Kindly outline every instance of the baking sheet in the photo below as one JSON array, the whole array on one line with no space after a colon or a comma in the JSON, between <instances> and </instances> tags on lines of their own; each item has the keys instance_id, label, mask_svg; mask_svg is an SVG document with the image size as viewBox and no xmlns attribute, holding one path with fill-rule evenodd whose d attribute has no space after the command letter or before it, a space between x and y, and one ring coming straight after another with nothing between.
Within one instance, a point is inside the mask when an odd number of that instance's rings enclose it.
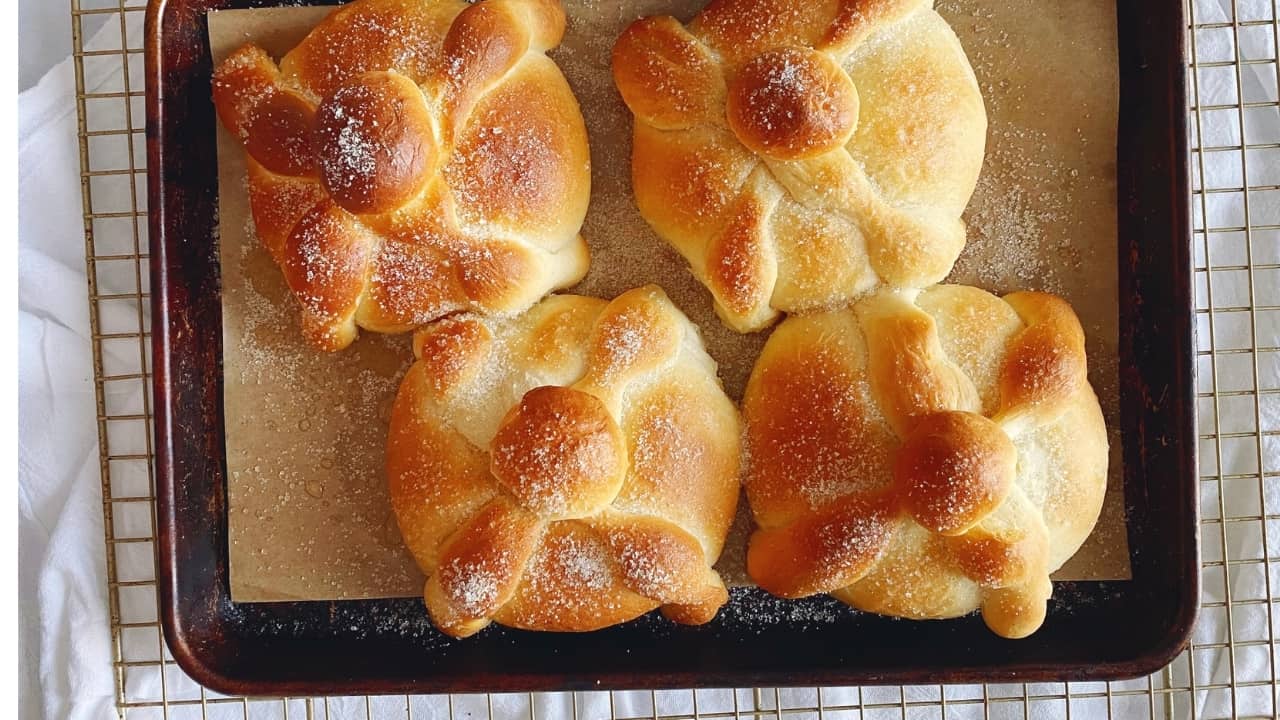
<instances>
[{"instance_id":1,"label":"baking sheet","mask_svg":"<svg viewBox=\"0 0 1280 720\"><path fill-rule=\"evenodd\" d=\"M274 264L254 238L247 202L242 149L220 126L218 148L231 593L236 602L413 596L421 593L423 578L401 543L386 496L382 458L388 413L400 376L412 358L408 337L365 334L342 354L320 354L305 345L298 330L297 310ZM1087 333L1091 380L1099 395L1111 435L1110 489L1098 527L1081 551L1054 576L1059 579L1117 579L1129 577L1129 556L1124 528L1118 413L1115 140L1118 100L1114 3L1086 0L1034 4L951 0L937 7L959 34L982 85L990 120L986 165L969 211L970 243L950 279L1003 293L1017 289L1042 289L1061 294L1074 304ZM701 329L730 395L737 401L767 333L743 336L729 330L715 317L708 294L687 270L683 261L651 232L635 209L629 185L630 116L613 87L608 60L615 36L637 16L666 13L688 20L703 2L565 0L570 24L562 46L553 52L582 104L591 140L593 194L583 233L591 245L593 268L574 292L609 297L641 284L656 281ZM209 13L209 36L215 64L244 42L254 41L279 58L331 8L290 7ZM731 584L743 583L742 558L749 524L742 511L718 567Z\"/></svg>"}]
</instances>

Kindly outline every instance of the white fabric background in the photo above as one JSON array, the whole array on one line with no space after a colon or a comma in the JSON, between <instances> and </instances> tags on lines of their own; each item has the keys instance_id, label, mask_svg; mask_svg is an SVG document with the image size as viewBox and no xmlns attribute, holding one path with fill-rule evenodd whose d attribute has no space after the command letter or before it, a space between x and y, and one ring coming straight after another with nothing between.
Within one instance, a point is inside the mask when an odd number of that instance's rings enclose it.
<instances>
[{"instance_id":1,"label":"white fabric background","mask_svg":"<svg viewBox=\"0 0 1280 720\"><path fill-rule=\"evenodd\" d=\"M70 0L21 0L19 7L19 30L18 37L20 58L19 73L19 90L26 90L34 86L49 69L71 54L72 48L69 14ZM89 38L112 17L108 14L84 17L84 37Z\"/></svg>"},{"instance_id":2,"label":"white fabric background","mask_svg":"<svg viewBox=\"0 0 1280 720\"><path fill-rule=\"evenodd\" d=\"M95 408L88 321L72 65L68 59L54 66L40 82L20 95L19 174L20 474L20 704L22 720L106 719L114 716ZM22 87L70 47L65 3L22 0ZM639 714L691 712L687 692L654 709L648 693L617 693L615 709ZM1245 115L1245 134L1251 143L1280 142L1280 116L1271 108ZM1255 65L1243 69L1245 102L1276 97L1274 66ZM1236 102L1234 74L1212 73L1201 78L1204 104ZM1210 187L1242 184L1235 155L1206 158L1206 180ZM1208 213L1211 226L1242 216L1240 194L1209 196ZM1251 195L1253 221L1280 225L1280 192ZM1223 444L1222 472L1259 467L1252 447ZM1274 35L1270 31L1242 34L1242 57L1275 57ZM1201 37L1198 50L1203 61L1233 58L1229 32ZM1255 185L1280 185L1280 162L1274 155L1251 162L1249 181ZM1205 144L1240 144L1240 130L1235 124L1206 117ZM1235 657L1236 676L1267 675L1269 654L1246 653ZM1223 642L1226 630L1220 614L1204 616L1195 634L1198 642ZM560 717L569 711L568 694L537 696L537 717ZM1241 693L1235 711L1242 715L1271 712L1266 687L1263 693ZM1236 618L1235 637L1267 638L1265 614ZM528 716L526 697L496 697L494 717ZM733 710L733 691L699 693L700 711ZM1223 655L1211 654L1195 659L1199 681L1222 678ZM1230 21L1229 2L1215 0L1200 2L1199 22ZM578 713L590 718L607 712L607 695L589 694L579 696ZM1280 398L1263 395L1262 429L1280 429ZM436 717L447 712L444 698L415 698L415 716ZM1250 338L1229 327L1218 326L1218 347L1250 347ZM1195 698L1202 717L1230 711L1211 692ZM1257 344L1280 345L1280 323L1259 322ZM1233 294L1248 298L1247 288L1215 277L1215 303ZM1241 1L1241 17L1270 17L1269 0ZM1280 262L1280 239L1255 249L1254 262ZM830 689L822 694L826 705L858 701L855 689ZM982 698L980 687L947 687L947 699ZM329 706L335 717L345 717L344 706L363 712L364 700L334 700ZM783 691L783 705L817 703L802 691ZM1262 386L1280 387L1280 367L1263 366ZM374 700L374 715L384 708L402 718L403 701ZM1249 556L1248 539L1227 540L1231 557ZM907 700L937 700L937 687L907 691ZM474 706L483 717L484 699L456 698L455 712ZM85 81L90 92L115 80L90 72ZM136 321L134 308L116 307L103 311L125 313L119 320L125 327ZM1280 460L1280 446L1266 445L1264 440L1264 463ZM86 44L91 48L119 31L110 27ZM130 13L132 35L140 30L142 13ZM1265 499L1267 509L1280 507L1279 490ZM870 702L886 690L867 689L861 699ZM130 691L147 694L146 677ZM111 292L112 277L105 277L100 292ZM739 701L750 705L749 691L739 691ZM1207 349L1207 330L1201 329L1201 346ZM290 717L304 716L300 706L291 709ZM1250 582L1233 576L1233 588ZM1223 426L1235 421L1224 412Z\"/></svg>"}]
</instances>

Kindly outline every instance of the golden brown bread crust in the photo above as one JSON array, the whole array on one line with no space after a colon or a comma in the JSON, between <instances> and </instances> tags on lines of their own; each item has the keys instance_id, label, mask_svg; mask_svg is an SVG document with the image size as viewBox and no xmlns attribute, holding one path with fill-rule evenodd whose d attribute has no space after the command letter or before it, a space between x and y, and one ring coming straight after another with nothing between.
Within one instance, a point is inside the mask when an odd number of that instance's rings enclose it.
<instances>
[{"instance_id":1,"label":"golden brown bread crust","mask_svg":"<svg viewBox=\"0 0 1280 720\"><path fill-rule=\"evenodd\" d=\"M1071 307L1051 294L1016 292L1002 299L970 286L940 285L921 291L880 290L845 310L788 318L771 336L749 379L743 405L750 459L744 484L758 526L748 549L748 574L766 590L789 599L826 592L862 610L919 619L954 617L980 608L990 629L1005 637L1025 637L1041 625L1052 588L1048 577L1079 548L1097 520L1106 486L1107 440L1100 407L1087 381L1083 334Z\"/></svg>"},{"instance_id":2,"label":"golden brown bread crust","mask_svg":"<svg viewBox=\"0 0 1280 720\"><path fill-rule=\"evenodd\" d=\"M669 17L643 18L625 29L614 47L612 65L616 85L635 116L632 175L638 208L657 233L680 252L712 294L720 317L737 331L748 332L766 327L781 313L842 305L878 286L923 287L943 280L962 249L965 231L960 216L974 188L985 152L986 114L973 72L953 32L926 0L714 0L686 26Z\"/></svg>"},{"instance_id":3,"label":"golden brown bread crust","mask_svg":"<svg viewBox=\"0 0 1280 720\"><path fill-rule=\"evenodd\" d=\"M735 510L739 487L740 423L736 409L723 392L697 330L657 287L632 289L611 302L580 296L552 295L518 317L506 319L464 313L427 325L414 336L415 362L403 381L392 412L387 461L391 502L407 545L428 578L423 596L432 619L445 632L462 638L493 621L530 630L585 631L623 622L658 607L676 623L707 623L727 599L727 590L712 566L721 551Z\"/></svg>"},{"instance_id":4,"label":"golden brown bread crust","mask_svg":"<svg viewBox=\"0 0 1280 720\"><path fill-rule=\"evenodd\" d=\"M214 72L213 97L221 122L246 147L250 204L258 236L284 272L285 280L302 306L304 334L324 350L338 350L353 342L359 328L383 332L402 332L460 310L502 315L523 311L548 292L578 282L588 267L587 248L578 232L586 213L590 175L585 128L577 102L555 64L543 54L563 36L565 18L558 0L483 0L471 6L456 0L358 0L333 12L277 64L260 48L247 44L223 61Z\"/></svg>"}]
</instances>

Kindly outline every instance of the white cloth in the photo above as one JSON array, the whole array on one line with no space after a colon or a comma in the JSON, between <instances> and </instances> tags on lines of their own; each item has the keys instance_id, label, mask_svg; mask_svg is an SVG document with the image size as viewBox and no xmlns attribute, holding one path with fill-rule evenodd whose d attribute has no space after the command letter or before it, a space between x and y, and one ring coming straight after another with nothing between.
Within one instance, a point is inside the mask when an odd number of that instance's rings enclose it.
<instances>
[{"instance_id":1,"label":"white cloth","mask_svg":"<svg viewBox=\"0 0 1280 720\"><path fill-rule=\"evenodd\" d=\"M71 53L72 31L68 13L69 3L44 0L21 0L18 13L19 30L18 35L20 51L18 81L20 90L26 90L32 87L54 66ZM85 37L92 37L107 21L116 19L108 14L92 14L81 17L82 29ZM94 7L89 3L82 3L82 7Z\"/></svg>"},{"instance_id":2,"label":"white cloth","mask_svg":"<svg viewBox=\"0 0 1280 720\"><path fill-rule=\"evenodd\" d=\"M111 651L92 354L86 294L85 243L80 184L74 75L70 60L65 60L19 98L19 460L20 714L23 719L97 720L115 717ZM120 71L97 65L85 75L87 93L114 87ZM107 27L88 46L104 48L119 29ZM106 277L100 292L110 292L113 281ZM103 309L109 314L128 312L122 307Z\"/></svg>"},{"instance_id":3,"label":"white cloth","mask_svg":"<svg viewBox=\"0 0 1280 720\"><path fill-rule=\"evenodd\" d=\"M20 711L22 720L104 720L115 717L94 390L87 305L73 71L68 59L19 97L19 188L20 459L19 464ZM1280 436L1264 436L1262 452L1247 442L1222 442L1222 473L1243 473L1280 470ZM612 706L623 717L692 713L692 694L684 693L614 693ZM1240 524L1204 526L1205 560L1220 559L1224 543L1231 559L1260 557L1261 537ZM1253 343L1247 325L1225 319L1215 326L1217 347L1280 346L1280 315L1259 313ZM537 717L563 717L575 704L580 717L607 717L611 699L605 693L541 694L532 699ZM942 690L922 688L831 689L822 692L824 705L937 700ZM1255 515L1280 509L1280 483L1267 483L1265 500L1257 498L1257 482L1225 483L1227 515ZM486 717L488 704L483 696L412 697L413 717L447 717L450 701L456 716ZM1251 107L1243 116L1245 140L1251 144L1280 142L1280 114L1274 106ZM1243 199L1237 192L1207 195L1205 212L1194 202L1197 223L1206 215L1211 226L1243 224ZM1202 69L1200 98L1204 105L1236 103L1234 67ZM1274 65L1243 65L1243 102L1271 102L1276 96ZM1269 678L1271 650L1264 644L1236 649L1234 677L1242 682ZM1270 637L1265 603L1239 607L1231 619L1235 639L1264 640ZM717 714L755 707L751 690L699 691L698 711ZM1206 183L1210 188L1242 186L1237 152L1206 155ZM1232 567L1233 599L1267 598L1266 576L1260 565L1243 564ZM1232 673L1226 650L1197 652L1194 674L1199 685L1231 681ZM1234 114L1203 113L1205 145L1240 145L1240 128ZM1230 29L1198 32L1196 48L1202 61L1229 60L1235 56ZM1271 686L1240 688L1233 709L1241 716L1274 715ZM1216 306L1247 305L1250 298L1241 273L1213 277ZM1249 180L1252 185L1280 185L1280 157L1260 152L1249 156ZM1259 191L1250 195L1251 218L1257 224L1280 224L1280 191ZM1195 634L1196 643L1225 643L1229 625L1221 609L1203 612ZM1252 396L1243 407L1233 401L1220 407L1222 432L1254 430ZM1241 55L1246 58L1274 58L1271 27L1241 33ZM1230 364L1246 355L1221 358L1217 378L1223 390L1252 386L1252 369ZM1201 718L1231 716L1231 694L1204 691L1192 700ZM119 65L86 65L86 90L119 90ZM529 695L494 696L493 718L528 718ZM1211 237L1213 265L1244 264L1237 237ZM134 327L137 309L125 302L101 307L103 326ZM133 698L161 699L158 676L128 677L125 691ZM1226 0L1199 0L1197 22L1229 22L1231 3ZM1280 395L1263 395L1257 412L1264 431L1280 429ZM328 702L329 717L364 717L365 698L337 698ZM372 698L373 718L405 718L404 698ZM1275 277L1255 277L1255 301L1260 305L1280 305ZM818 705L812 688L780 691L782 708ZM1272 0L1239 0L1241 20L1270 18ZM1021 686L1004 689L1020 702L992 704L991 717L1022 717ZM1280 263L1280 251L1273 241L1255 237L1254 263ZM132 267L125 277L99 272L100 293L132 289ZM980 686L946 687L946 699L954 704L984 697ZM1262 387L1280 387L1280 363L1259 363ZM111 23L86 44L90 49L118 43L119 29ZM1220 573L1206 573L1205 602L1224 600ZM1061 703L1031 704L1031 717L1061 717ZM1072 702L1072 716L1093 717L1100 711L1094 699ZM1172 685L1185 686L1189 680L1185 658L1170 668ZM1202 474L1215 474L1217 453L1208 445L1202 448ZM1202 433L1214 432L1213 405L1200 405ZM131 46L137 46L142 13L129 13ZM1217 516L1218 498L1205 496L1205 517ZM1200 348L1209 349L1208 322L1201 315ZM120 241L104 226L96 236L100 245ZM1030 693L1064 693L1060 685L1031 686ZM1101 684L1075 684L1072 693L1103 691ZM289 717L307 717L299 699L289 705ZM1210 389L1208 362L1201 362L1201 389ZM762 708L773 708L774 690L760 692ZM279 717L277 704L261 715L251 709L249 717ZM1112 687L1146 691L1147 680ZM1147 698L1141 694L1133 712L1147 714ZM1280 545L1280 523L1269 538L1272 549ZM171 674L167 689L174 694L183 684ZM1205 265L1203 245L1197 242L1197 266ZM136 397L107 398L140 407ZM1124 696L1112 712L1125 717ZM1178 702L1173 710L1184 714L1190 706ZM991 686L989 694L1001 697L1002 686ZM957 704L952 711L972 717Z\"/></svg>"}]
</instances>

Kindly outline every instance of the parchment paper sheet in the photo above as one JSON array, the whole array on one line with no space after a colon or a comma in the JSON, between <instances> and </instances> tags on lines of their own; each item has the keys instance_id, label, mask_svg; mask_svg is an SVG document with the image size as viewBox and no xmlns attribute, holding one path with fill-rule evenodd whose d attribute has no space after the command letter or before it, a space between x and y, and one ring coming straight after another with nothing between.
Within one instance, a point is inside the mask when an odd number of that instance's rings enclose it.
<instances>
[{"instance_id":1,"label":"parchment paper sheet","mask_svg":"<svg viewBox=\"0 0 1280 720\"><path fill-rule=\"evenodd\" d=\"M410 596L421 593L422 576L404 549L386 498L383 457L387 416L400 376L412 359L409 338L366 333L347 351L326 355L306 347L298 330L297 311L274 264L254 238L247 204L242 149L220 126L218 140L231 589L235 601L258 601ZM1091 380L1099 395L1112 439L1110 490L1098 528L1078 554L1055 577L1062 579L1129 578L1129 556L1124 526L1118 422L1115 140L1118 99L1114 2L1098 0L1025 3L1021 0L945 0L937 5L962 40L982 86L990 120L986 165L968 214L970 243L950 279L1002 293L1025 288L1060 293L1075 306L1087 333ZM612 85L608 58L615 37L632 19L652 13L691 18L704 0L565 0L570 25L563 45L553 53L579 97L590 134L593 169L591 206L583 231L593 252L591 272L573 292L609 297L642 283L657 282L700 327L730 395L737 401L767 333L743 336L726 329L715 316L707 293L688 272L683 261L651 232L633 205L629 177L631 119ZM254 41L279 58L331 9L289 7L210 13L209 30L214 63L245 42ZM742 512L719 566L731 583L742 583L742 557L748 523Z\"/></svg>"}]
</instances>

